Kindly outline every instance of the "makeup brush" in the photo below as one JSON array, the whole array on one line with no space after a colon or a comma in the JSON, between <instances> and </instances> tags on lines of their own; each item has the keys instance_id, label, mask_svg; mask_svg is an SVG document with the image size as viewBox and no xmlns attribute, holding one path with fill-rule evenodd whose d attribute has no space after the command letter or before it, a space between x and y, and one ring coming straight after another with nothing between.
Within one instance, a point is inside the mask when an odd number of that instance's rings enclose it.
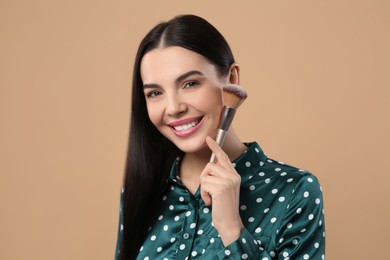
<instances>
[{"instance_id":1,"label":"makeup brush","mask_svg":"<svg viewBox=\"0 0 390 260\"><path fill-rule=\"evenodd\" d=\"M217 135L216 140L220 147L222 147L225 138L228 130L233 120L235 113L237 109L244 101L247 97L246 90L241 87L237 85L230 84L223 87L223 99L224 107L221 116L220 124ZM215 162L216 157L213 152L211 156L210 162Z\"/></svg>"}]
</instances>

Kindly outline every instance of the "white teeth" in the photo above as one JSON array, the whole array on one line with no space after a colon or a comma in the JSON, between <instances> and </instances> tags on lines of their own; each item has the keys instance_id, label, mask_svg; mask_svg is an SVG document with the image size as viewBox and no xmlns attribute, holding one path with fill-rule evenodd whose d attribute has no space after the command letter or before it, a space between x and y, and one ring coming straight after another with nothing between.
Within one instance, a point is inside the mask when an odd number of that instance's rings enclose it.
<instances>
[{"instance_id":1,"label":"white teeth","mask_svg":"<svg viewBox=\"0 0 390 260\"><path fill-rule=\"evenodd\" d=\"M198 121L195 121L187 124L176 126L174 126L174 129L178 131L181 131L186 130L195 126L197 122Z\"/></svg>"}]
</instances>

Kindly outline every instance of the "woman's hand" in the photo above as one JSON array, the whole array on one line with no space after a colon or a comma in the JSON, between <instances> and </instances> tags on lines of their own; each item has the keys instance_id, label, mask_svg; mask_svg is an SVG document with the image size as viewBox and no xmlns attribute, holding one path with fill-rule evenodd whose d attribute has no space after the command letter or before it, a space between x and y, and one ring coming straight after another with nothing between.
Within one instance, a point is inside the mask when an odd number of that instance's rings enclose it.
<instances>
[{"instance_id":1,"label":"woman's hand","mask_svg":"<svg viewBox=\"0 0 390 260\"><path fill-rule=\"evenodd\" d=\"M218 162L214 163L208 163L200 175L201 196L207 206L212 205L212 221L221 238L224 245L226 246L238 239L243 228L243 224L239 214L239 199L241 178L232 165L230 160L226 154L212 138L207 137L206 142L209 147L216 156Z\"/></svg>"}]
</instances>

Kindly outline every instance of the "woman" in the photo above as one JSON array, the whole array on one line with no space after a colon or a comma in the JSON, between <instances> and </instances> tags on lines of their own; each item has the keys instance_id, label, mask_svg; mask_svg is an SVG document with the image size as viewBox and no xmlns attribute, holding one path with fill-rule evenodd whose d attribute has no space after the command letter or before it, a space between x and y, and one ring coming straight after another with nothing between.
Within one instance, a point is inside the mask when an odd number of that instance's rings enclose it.
<instances>
[{"instance_id":1,"label":"woman","mask_svg":"<svg viewBox=\"0 0 390 260\"><path fill-rule=\"evenodd\" d=\"M134 65L130 137L125 177L121 200L121 210L116 254L117 259L317 259L324 258L325 237L321 189L317 179L310 173L268 158L256 143L242 143L232 128L228 132L222 149L213 140L216 136L222 109L222 85L239 83L240 70L225 39L211 24L197 16L185 15L157 25L146 36L140 44ZM216 153L217 163L209 163L211 152Z\"/></svg>"}]
</instances>

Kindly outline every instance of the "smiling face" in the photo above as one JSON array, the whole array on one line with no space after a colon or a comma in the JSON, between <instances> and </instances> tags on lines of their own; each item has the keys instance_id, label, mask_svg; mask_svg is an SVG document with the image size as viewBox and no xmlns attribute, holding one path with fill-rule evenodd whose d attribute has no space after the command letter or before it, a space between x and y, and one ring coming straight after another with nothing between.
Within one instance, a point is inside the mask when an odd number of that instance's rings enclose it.
<instances>
[{"instance_id":1,"label":"smiling face","mask_svg":"<svg viewBox=\"0 0 390 260\"><path fill-rule=\"evenodd\" d=\"M202 56L196 53L181 47L175 47L158 48L146 53L141 62L141 74L149 117L151 121L163 135L171 141L180 149L185 152L196 152L201 150L206 147L205 139L208 135L215 138L219 124L221 112L223 107L222 98L222 86L229 83L229 76L220 76L215 66Z\"/></svg>"}]
</instances>

